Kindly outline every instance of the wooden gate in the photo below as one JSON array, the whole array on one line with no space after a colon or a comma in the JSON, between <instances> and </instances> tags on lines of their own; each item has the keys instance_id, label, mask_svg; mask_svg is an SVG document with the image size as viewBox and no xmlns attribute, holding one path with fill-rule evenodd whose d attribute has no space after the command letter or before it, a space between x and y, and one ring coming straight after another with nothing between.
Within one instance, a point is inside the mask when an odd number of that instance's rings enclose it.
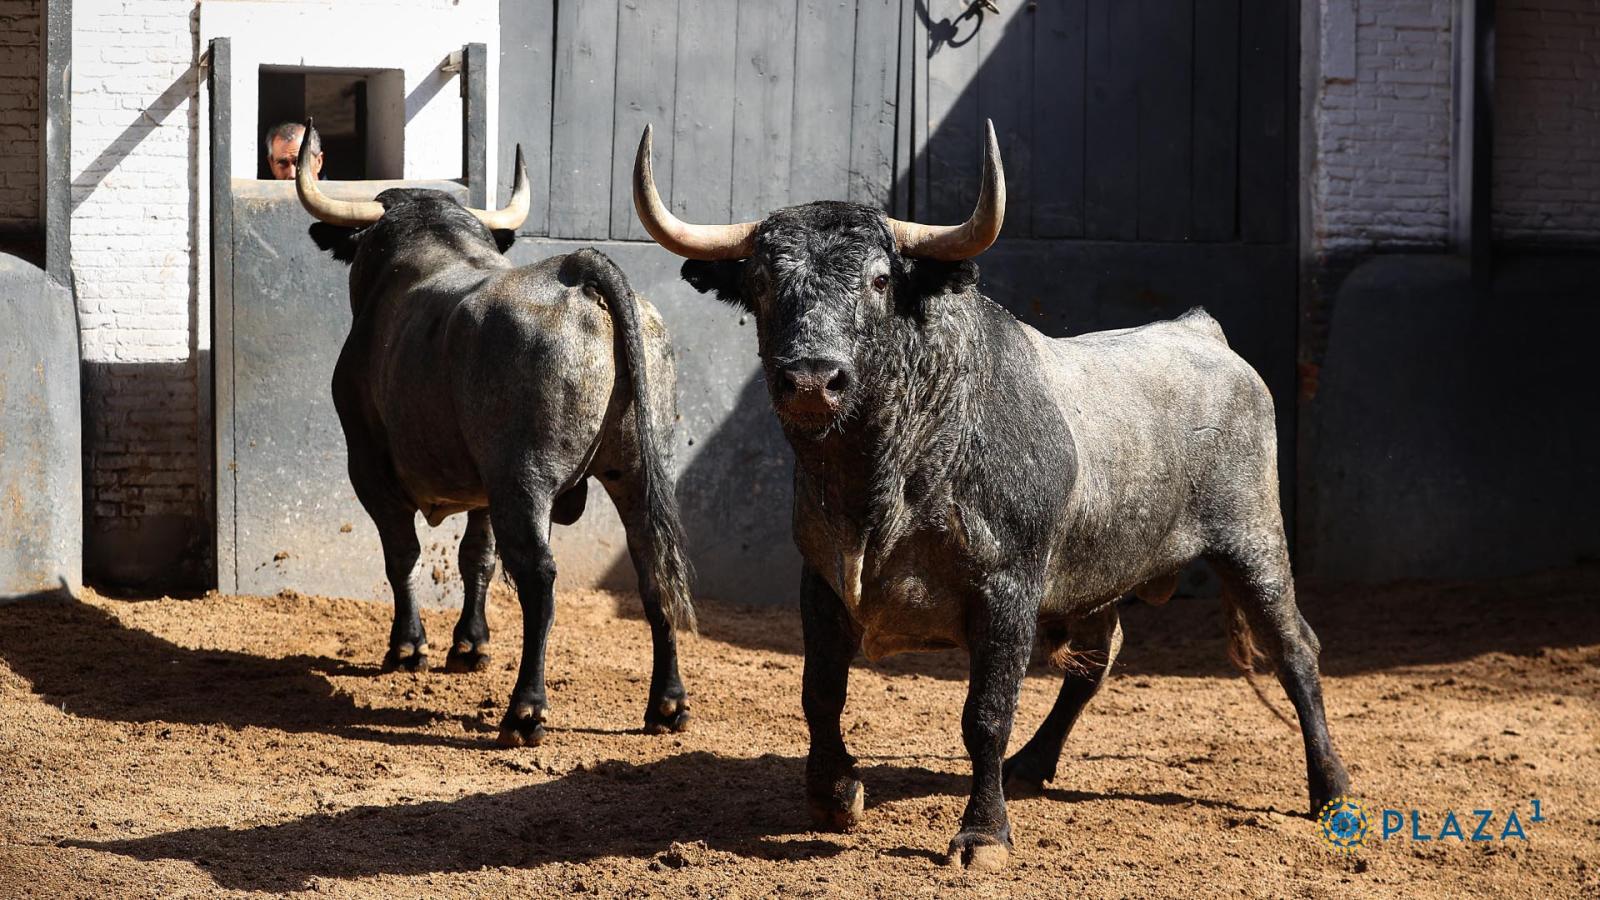
<instances>
[{"instance_id":1,"label":"wooden gate","mask_svg":"<svg viewBox=\"0 0 1600 900\"><path fill-rule=\"evenodd\" d=\"M1296 343L1298 12L1295 4L1272 0L993 0L997 13L969 0L585 0L502 0L499 180L508 184L514 143L529 148L537 201L520 253L535 254L541 238L630 241L646 239L631 209L630 166L643 125L655 125L656 180L673 211L696 222L756 219L776 207L818 199L845 199L881 207L897 216L941 223L962 220L977 198L982 120L994 120L1005 160L1010 205L1001 241L980 259L985 292L1048 334L1135 325L1203 305L1222 322L1232 344L1261 371L1278 402L1285 502L1291 499Z\"/></svg>"},{"instance_id":2,"label":"wooden gate","mask_svg":"<svg viewBox=\"0 0 1600 900\"><path fill-rule=\"evenodd\" d=\"M1296 23L1293 5L1274 0L997 0L998 14L965 0L792 0L737 4L735 0L583 2L505 0L502 5L500 158L506 181L515 142L527 147L539 205L523 233L557 238L643 240L630 206L629 167L642 125L655 124L657 182L675 211L701 221L748 219L785 205L817 199L848 199L935 221L959 220L970 209L976 194L982 121L992 117L1000 134L1010 190L1005 236L1139 242L1286 243L1294 238Z\"/></svg>"}]
</instances>

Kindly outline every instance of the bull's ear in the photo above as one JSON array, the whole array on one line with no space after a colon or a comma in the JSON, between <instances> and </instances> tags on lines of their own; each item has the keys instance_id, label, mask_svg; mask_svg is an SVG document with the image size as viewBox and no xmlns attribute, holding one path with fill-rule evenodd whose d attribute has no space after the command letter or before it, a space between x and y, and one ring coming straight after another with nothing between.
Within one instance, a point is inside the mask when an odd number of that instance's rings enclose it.
<instances>
[{"instance_id":1,"label":"bull's ear","mask_svg":"<svg viewBox=\"0 0 1600 900\"><path fill-rule=\"evenodd\" d=\"M979 281L979 271L976 263L970 259L951 262L946 262L929 259L916 259L911 262L911 277L914 294L918 297L927 297L945 294L961 294L973 289Z\"/></svg>"},{"instance_id":2,"label":"bull's ear","mask_svg":"<svg viewBox=\"0 0 1600 900\"><path fill-rule=\"evenodd\" d=\"M728 304L749 310L752 306L743 296L741 289L742 261L732 260L709 261L687 260L681 268L681 277L690 285L702 293L714 292L716 298Z\"/></svg>"},{"instance_id":3,"label":"bull's ear","mask_svg":"<svg viewBox=\"0 0 1600 900\"><path fill-rule=\"evenodd\" d=\"M348 264L352 262L359 246L359 230L318 222L311 225L308 230L312 239L320 249L330 252L336 260Z\"/></svg>"},{"instance_id":4,"label":"bull's ear","mask_svg":"<svg viewBox=\"0 0 1600 900\"><path fill-rule=\"evenodd\" d=\"M503 254L515 243L516 237L516 231L508 229L494 229L492 234L499 250Z\"/></svg>"}]
</instances>

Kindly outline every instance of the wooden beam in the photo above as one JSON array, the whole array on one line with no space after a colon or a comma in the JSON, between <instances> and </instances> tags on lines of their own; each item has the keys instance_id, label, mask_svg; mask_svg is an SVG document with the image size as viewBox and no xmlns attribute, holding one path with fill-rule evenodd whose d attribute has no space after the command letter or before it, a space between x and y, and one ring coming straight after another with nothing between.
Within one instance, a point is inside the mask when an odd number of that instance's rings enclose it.
<instances>
[{"instance_id":1,"label":"wooden beam","mask_svg":"<svg viewBox=\"0 0 1600 900\"><path fill-rule=\"evenodd\" d=\"M464 69L461 74L461 95L463 99L463 177L468 190L468 204L479 209L496 205L490 202L487 190L487 105L488 101L487 78L488 70L486 45L482 43L469 43L463 48Z\"/></svg>"},{"instance_id":2,"label":"wooden beam","mask_svg":"<svg viewBox=\"0 0 1600 900\"><path fill-rule=\"evenodd\" d=\"M1454 8L1454 128L1452 154L1451 235L1456 252L1471 259L1475 286L1486 284L1491 273L1492 243L1493 96L1494 92L1494 0L1465 0Z\"/></svg>"}]
</instances>

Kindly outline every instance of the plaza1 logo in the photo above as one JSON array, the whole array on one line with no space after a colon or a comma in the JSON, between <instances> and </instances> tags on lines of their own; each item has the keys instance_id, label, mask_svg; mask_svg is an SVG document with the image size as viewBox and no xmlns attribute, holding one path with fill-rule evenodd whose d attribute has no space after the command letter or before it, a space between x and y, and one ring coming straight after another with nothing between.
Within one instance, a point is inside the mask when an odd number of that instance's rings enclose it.
<instances>
[{"instance_id":1,"label":"plaza1 logo","mask_svg":"<svg viewBox=\"0 0 1600 900\"><path fill-rule=\"evenodd\" d=\"M1386 842L1392 839L1421 842L1454 840L1463 843L1478 843L1528 839L1526 826L1545 822L1540 799L1533 798L1524 814L1516 807L1502 809L1472 809L1468 815L1459 815L1453 810L1447 810L1441 815L1414 809L1408 810L1385 809L1381 810L1379 837ZM1371 823L1367 811L1358 799L1350 796L1338 796L1324 805L1317 820L1321 837L1335 851L1350 854L1367 844L1371 834Z\"/></svg>"}]
</instances>

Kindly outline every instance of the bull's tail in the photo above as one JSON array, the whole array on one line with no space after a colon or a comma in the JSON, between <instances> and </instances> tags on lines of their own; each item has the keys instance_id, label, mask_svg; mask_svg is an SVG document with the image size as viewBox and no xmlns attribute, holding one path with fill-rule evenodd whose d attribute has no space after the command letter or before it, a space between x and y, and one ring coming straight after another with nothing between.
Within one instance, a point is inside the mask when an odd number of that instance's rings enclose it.
<instances>
[{"instance_id":1,"label":"bull's tail","mask_svg":"<svg viewBox=\"0 0 1600 900\"><path fill-rule=\"evenodd\" d=\"M1269 699L1259 683L1257 662L1267 660L1266 656L1257 646L1246 615L1233 599L1231 592L1225 589L1222 593L1222 607L1228 639L1228 654L1230 661L1243 675L1259 702L1265 707L1281 722L1292 729L1296 726Z\"/></svg>"},{"instance_id":2,"label":"bull's tail","mask_svg":"<svg viewBox=\"0 0 1600 900\"><path fill-rule=\"evenodd\" d=\"M666 467L667 449L653 422L641 319L634 295L623 273L609 258L593 248L584 248L568 256L563 266L564 282L586 284L604 298L621 339L622 353L631 388L648 522L648 559L645 564L656 583L664 613L675 628L692 632L698 627L690 593L691 568L685 550L686 543L680 522L672 477Z\"/></svg>"}]
</instances>

